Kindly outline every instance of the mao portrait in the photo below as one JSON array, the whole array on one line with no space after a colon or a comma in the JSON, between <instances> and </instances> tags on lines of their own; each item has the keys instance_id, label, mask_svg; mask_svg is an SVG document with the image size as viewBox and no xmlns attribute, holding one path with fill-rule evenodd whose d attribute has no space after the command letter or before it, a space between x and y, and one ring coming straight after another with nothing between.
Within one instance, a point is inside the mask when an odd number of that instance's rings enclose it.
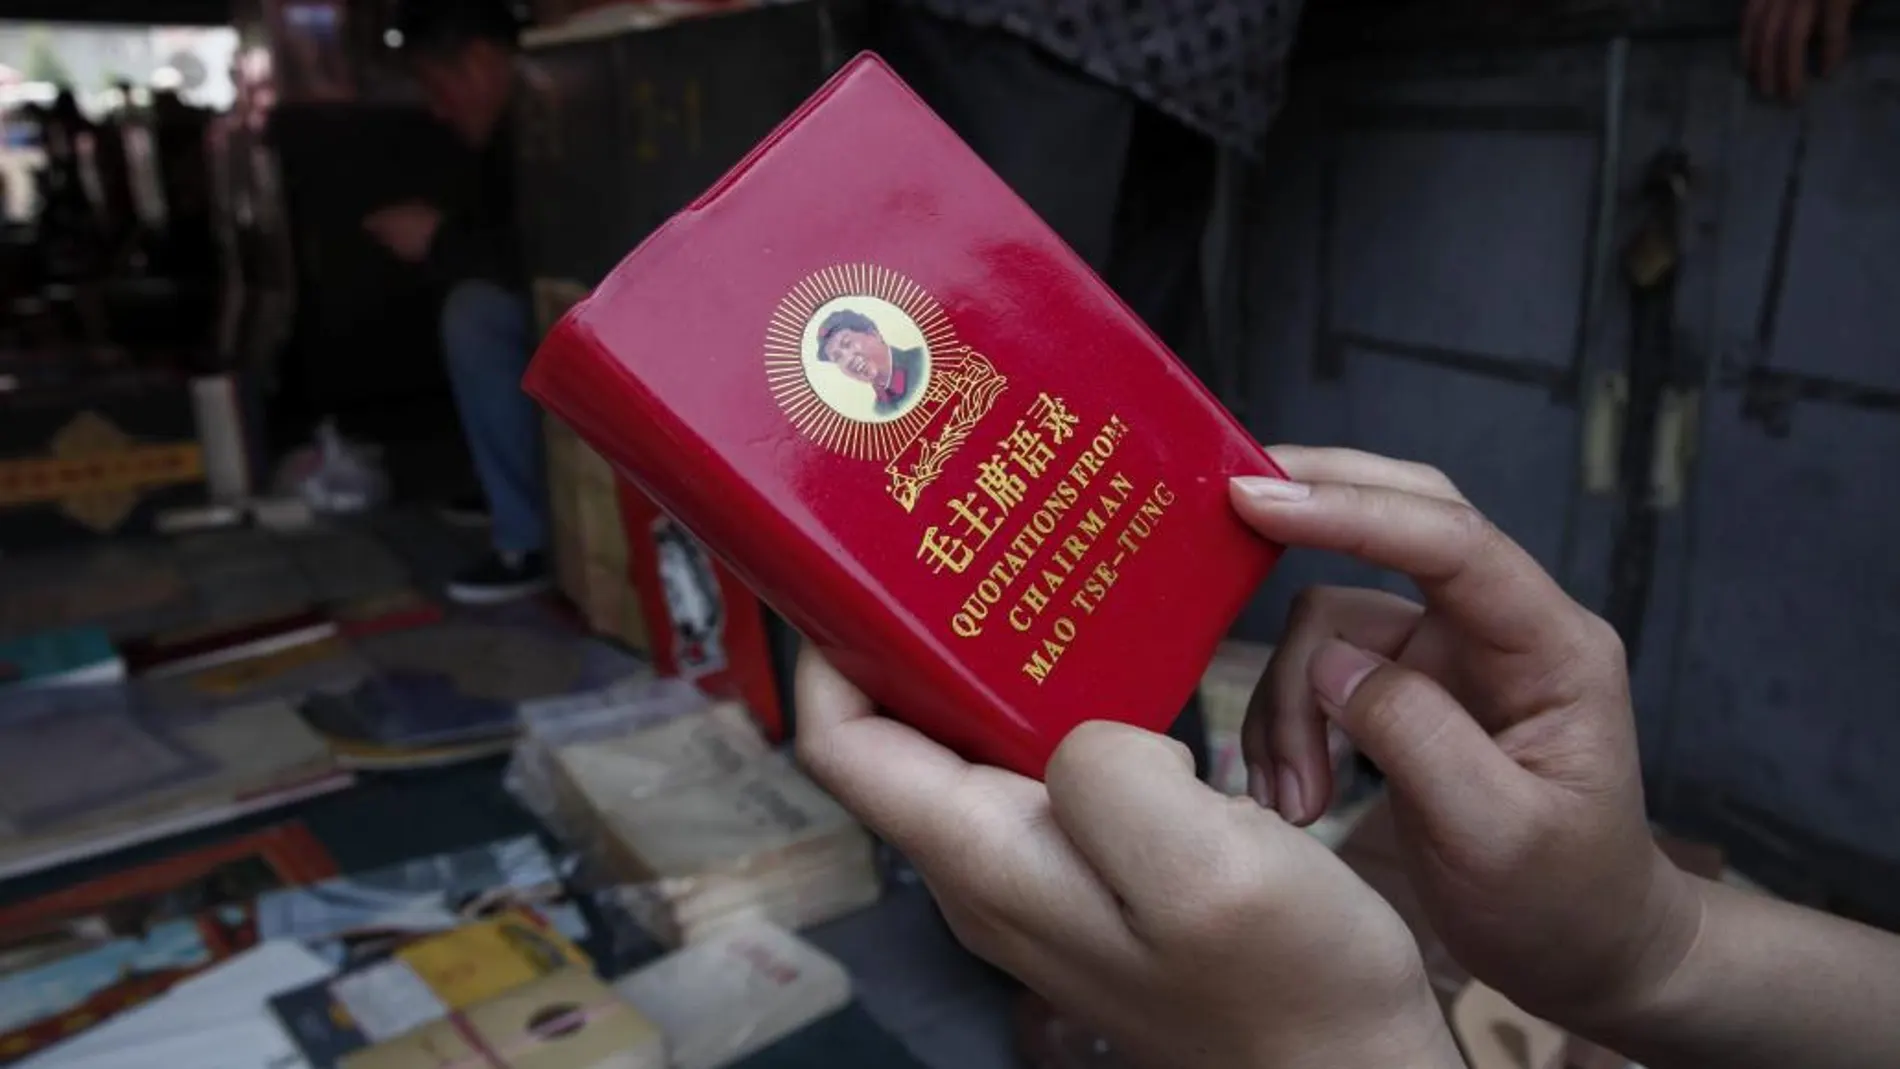
<instances>
[{"instance_id":1,"label":"mao portrait","mask_svg":"<svg viewBox=\"0 0 1900 1069\"><path fill-rule=\"evenodd\" d=\"M921 399L929 374L929 354L918 329L903 312L879 300L862 304L872 313L850 304L836 305L816 322L813 383L826 403L845 417L864 422L883 422L903 416Z\"/></svg>"}]
</instances>

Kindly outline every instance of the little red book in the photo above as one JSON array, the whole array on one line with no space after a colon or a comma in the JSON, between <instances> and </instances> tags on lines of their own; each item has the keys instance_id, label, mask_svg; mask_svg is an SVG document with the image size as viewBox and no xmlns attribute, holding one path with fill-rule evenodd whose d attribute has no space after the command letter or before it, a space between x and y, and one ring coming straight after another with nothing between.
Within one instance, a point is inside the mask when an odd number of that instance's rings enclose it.
<instances>
[{"instance_id":1,"label":"little red book","mask_svg":"<svg viewBox=\"0 0 1900 1069\"><path fill-rule=\"evenodd\" d=\"M651 235L549 333L528 370L523 387L714 551L886 711L972 759L1039 777L1058 743L1079 722L1105 718L1163 731L1190 697L1213 650L1280 552L1240 524L1228 505L1229 477L1280 474L1262 449L1114 293L873 54L854 59L706 193Z\"/></svg>"}]
</instances>

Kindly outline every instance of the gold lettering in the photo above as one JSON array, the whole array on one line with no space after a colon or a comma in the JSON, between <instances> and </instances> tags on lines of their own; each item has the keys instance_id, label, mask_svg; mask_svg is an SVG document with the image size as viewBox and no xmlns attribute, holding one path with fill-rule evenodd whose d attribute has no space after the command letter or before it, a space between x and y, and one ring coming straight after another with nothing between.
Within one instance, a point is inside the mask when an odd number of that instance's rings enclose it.
<instances>
[{"instance_id":1,"label":"gold lettering","mask_svg":"<svg viewBox=\"0 0 1900 1069\"><path fill-rule=\"evenodd\" d=\"M1139 506L1115 541L1122 551L1118 557L1136 553L1150 536L1164 514L1168 504L1174 500L1174 494L1163 483L1158 482Z\"/></svg>"},{"instance_id":2,"label":"gold lettering","mask_svg":"<svg viewBox=\"0 0 1900 1069\"><path fill-rule=\"evenodd\" d=\"M976 548L981 548L996 531L998 524L990 519L990 510L987 505L975 504L976 492L972 490L961 497L950 499L949 508L963 524L967 535L972 536L977 542Z\"/></svg>"},{"instance_id":3,"label":"gold lettering","mask_svg":"<svg viewBox=\"0 0 1900 1069\"><path fill-rule=\"evenodd\" d=\"M1066 651L1076 632L1074 623L1068 617L1060 617L1051 625L1052 637L1043 639L1041 648L1030 656L1023 666L1023 670L1038 686L1043 683Z\"/></svg>"},{"instance_id":4,"label":"gold lettering","mask_svg":"<svg viewBox=\"0 0 1900 1069\"><path fill-rule=\"evenodd\" d=\"M932 561L932 574L939 574L947 567L954 573L960 574L966 570L976 553L962 539L939 534L939 528L933 525L925 531L917 555L918 559Z\"/></svg>"},{"instance_id":5,"label":"gold lettering","mask_svg":"<svg viewBox=\"0 0 1900 1069\"><path fill-rule=\"evenodd\" d=\"M1039 548L1044 540L1045 536L1026 526L1010 544L1010 551L1028 558Z\"/></svg>"},{"instance_id":6,"label":"gold lettering","mask_svg":"<svg viewBox=\"0 0 1900 1069\"><path fill-rule=\"evenodd\" d=\"M1019 420L1009 435L1002 440L1001 447L1018 466L1033 479L1042 476L1054 458L1053 448L1036 429L1025 426L1024 421Z\"/></svg>"},{"instance_id":7,"label":"gold lettering","mask_svg":"<svg viewBox=\"0 0 1900 1069\"><path fill-rule=\"evenodd\" d=\"M1057 515L1046 507L1037 511L1031 518L1030 526L1036 533L1045 537L1054 531L1056 525Z\"/></svg>"},{"instance_id":8,"label":"gold lettering","mask_svg":"<svg viewBox=\"0 0 1900 1069\"><path fill-rule=\"evenodd\" d=\"M1028 661L1023 665L1023 671L1038 685L1042 684L1054 667L1053 660L1045 655L1046 649L1032 654ZM1054 658L1059 659L1062 649L1058 647ZM1050 644L1045 639L1045 647Z\"/></svg>"},{"instance_id":9,"label":"gold lettering","mask_svg":"<svg viewBox=\"0 0 1900 1069\"><path fill-rule=\"evenodd\" d=\"M1068 408L1063 400L1045 392L1040 394L1031 407L1031 413L1042 430L1048 433L1055 443L1059 444L1074 436L1079 419Z\"/></svg>"},{"instance_id":10,"label":"gold lettering","mask_svg":"<svg viewBox=\"0 0 1900 1069\"><path fill-rule=\"evenodd\" d=\"M1071 603L1086 613L1092 615L1096 608L1106 597L1109 591L1119 578L1119 574L1108 562L1099 562L1093 570L1083 582L1082 587L1071 599Z\"/></svg>"},{"instance_id":11,"label":"gold lettering","mask_svg":"<svg viewBox=\"0 0 1900 1069\"><path fill-rule=\"evenodd\" d=\"M983 600L978 593L974 592L967 596L962 604L962 612L978 622L987 617L988 603Z\"/></svg>"},{"instance_id":12,"label":"gold lettering","mask_svg":"<svg viewBox=\"0 0 1900 1069\"><path fill-rule=\"evenodd\" d=\"M1024 480L1006 467L1001 456L994 456L980 463L976 485L1005 513L1023 500L1027 488Z\"/></svg>"},{"instance_id":13,"label":"gold lettering","mask_svg":"<svg viewBox=\"0 0 1900 1069\"><path fill-rule=\"evenodd\" d=\"M1032 585L1012 609L1009 618L1011 625L1018 631L1027 631L1035 619L1048 604L1050 600L1047 594L1039 587Z\"/></svg>"},{"instance_id":14,"label":"gold lettering","mask_svg":"<svg viewBox=\"0 0 1900 1069\"><path fill-rule=\"evenodd\" d=\"M917 554L937 572L970 573L974 583L950 622L953 633L968 639L982 636L993 605L1001 613L1005 597L1013 599L1004 615L1012 631L1027 635L1040 629L1022 663L1023 673L1040 686L1054 671L1079 633L1077 620L1095 616L1121 578L1123 562L1151 537L1177 496L1158 480L1145 497L1137 498L1135 481L1109 465L1130 429L1120 416L1111 416L1088 436L1078 430L1080 421L1063 400L1043 392L996 446L995 454L980 463L971 490L947 498L943 525L929 528ZM1046 618L1060 597L1073 615ZM1009 540L1000 552L983 550L1000 536ZM1065 454L1055 447L1074 439L1075 452ZM1118 518L1129 503L1135 504L1127 518ZM1016 511L1038 501L1026 516Z\"/></svg>"}]
</instances>

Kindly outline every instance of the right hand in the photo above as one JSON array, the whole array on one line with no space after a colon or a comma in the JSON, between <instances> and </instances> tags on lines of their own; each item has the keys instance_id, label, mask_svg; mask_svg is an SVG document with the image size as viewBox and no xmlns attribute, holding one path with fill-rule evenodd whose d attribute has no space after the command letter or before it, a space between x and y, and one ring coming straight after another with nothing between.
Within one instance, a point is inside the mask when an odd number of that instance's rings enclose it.
<instances>
[{"instance_id":1,"label":"right hand","mask_svg":"<svg viewBox=\"0 0 1900 1069\"><path fill-rule=\"evenodd\" d=\"M1046 769L1046 783L968 762L905 724L878 715L870 700L809 646L797 671L798 753L805 768L845 806L916 865L961 942L1114 1040L1136 1062L1185 1069L1346 1066L1462 1067L1409 932L1391 907L1318 842L1247 800L1224 797L1197 780L1187 748L1162 736L1113 723L1087 722L1068 734Z\"/></svg>"},{"instance_id":2,"label":"right hand","mask_svg":"<svg viewBox=\"0 0 1900 1069\"><path fill-rule=\"evenodd\" d=\"M1810 51L1818 22L1821 38L1820 77L1829 77L1844 61L1848 47L1849 27L1856 0L1749 0L1743 16L1740 44L1742 62L1759 92L1775 99L1798 100L1805 90L1810 66Z\"/></svg>"},{"instance_id":3,"label":"right hand","mask_svg":"<svg viewBox=\"0 0 1900 1069\"><path fill-rule=\"evenodd\" d=\"M1571 599L1532 558L1480 514L1435 469L1347 450L1280 448L1271 452L1291 481L1237 479L1232 499L1240 518L1272 542L1344 553L1412 577L1425 604L1373 590L1316 587L1300 597L1250 708L1242 739L1258 790L1296 824L1316 819L1333 789L1325 735L1330 720L1385 772L1410 874L1436 930L1464 967L1530 1011L1580 1029L1640 1003L1675 970L1696 938L1701 900L1656 846L1646 822L1624 650L1614 629Z\"/></svg>"},{"instance_id":4,"label":"right hand","mask_svg":"<svg viewBox=\"0 0 1900 1069\"><path fill-rule=\"evenodd\" d=\"M436 207L421 203L405 203L384 208L372 213L364 219L363 226L375 239L399 259L407 263L419 263L426 259L440 229L442 214Z\"/></svg>"}]
</instances>

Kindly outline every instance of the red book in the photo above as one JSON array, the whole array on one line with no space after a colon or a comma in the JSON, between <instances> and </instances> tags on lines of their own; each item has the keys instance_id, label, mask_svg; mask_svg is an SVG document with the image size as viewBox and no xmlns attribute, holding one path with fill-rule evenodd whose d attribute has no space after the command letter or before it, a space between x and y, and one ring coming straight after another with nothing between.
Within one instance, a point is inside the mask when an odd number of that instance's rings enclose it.
<instances>
[{"instance_id":1,"label":"red book","mask_svg":"<svg viewBox=\"0 0 1900 1069\"><path fill-rule=\"evenodd\" d=\"M856 58L715 186L641 244L542 344L523 386L694 533L888 711L971 758L1038 776L1059 741L1080 721L1109 718L1161 731L1188 700L1214 648L1279 553L1240 524L1227 503L1229 476L1279 474L1265 452L1089 268L873 55Z\"/></svg>"}]
</instances>

